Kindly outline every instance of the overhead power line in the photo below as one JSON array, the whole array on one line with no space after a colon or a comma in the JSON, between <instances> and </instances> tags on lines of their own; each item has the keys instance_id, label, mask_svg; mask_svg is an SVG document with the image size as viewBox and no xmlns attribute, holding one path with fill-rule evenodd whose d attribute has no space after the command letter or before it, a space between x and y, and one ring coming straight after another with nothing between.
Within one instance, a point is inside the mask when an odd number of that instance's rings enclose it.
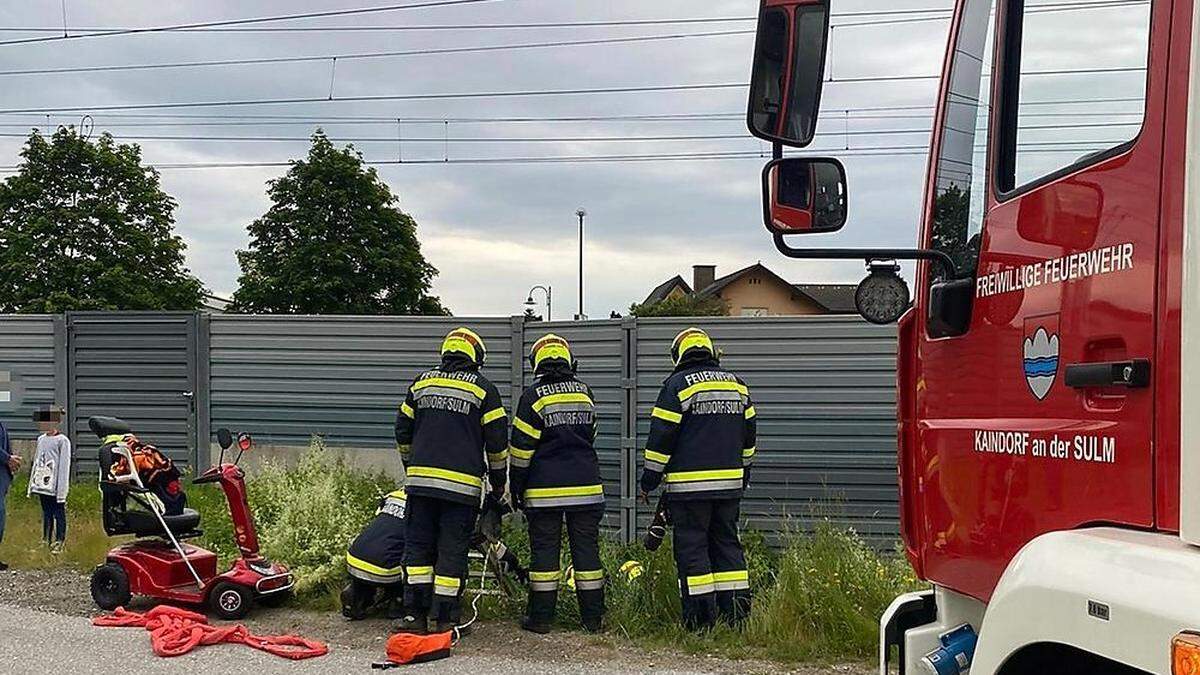
<instances>
[{"instance_id":1,"label":"overhead power line","mask_svg":"<svg viewBox=\"0 0 1200 675\"><path fill-rule=\"evenodd\" d=\"M728 16L724 17L707 17L621 20L463 24L283 26L231 25L220 22L157 27L100 26L86 27L70 27L68 38L159 32L196 33L214 32L223 33L350 32L362 32L500 30L675 25L750 22L758 20L755 16ZM836 23L837 27L865 26L927 21L940 21L950 19L951 11L939 8L841 12L831 15L831 19L850 18L851 22ZM1058 12L1079 9L1085 10L1134 5L1148 5L1150 0L1084 0L1075 2L1056 2L1026 5L1027 13ZM0 32L51 33L56 40L64 39L62 26L0 26ZM395 7L363 10L347 10L353 13L364 13L368 11L392 11ZM861 19L868 16L900 17L872 21ZM13 40L2 44L27 42L31 40ZM302 15L293 15L288 18L315 18Z\"/></svg>"},{"instance_id":2,"label":"overhead power line","mask_svg":"<svg viewBox=\"0 0 1200 675\"><path fill-rule=\"evenodd\" d=\"M726 151L714 152L601 155L452 158L364 160L364 164L375 166L474 164L577 164L623 162L657 162L744 159L770 159L770 153L761 151ZM835 148L810 150L804 153L789 156L833 156L863 157L912 155L923 156L928 154L928 146L906 145L844 150ZM162 170L290 167L294 161L247 161L243 162L203 162L150 164L151 168ZM1052 153L1083 152L1099 149L1095 143L1080 142L1078 147L1040 147L1047 144L1035 144L1026 151L1033 153ZM0 172L13 172L19 170L20 166L2 166Z\"/></svg>"},{"instance_id":3,"label":"overhead power line","mask_svg":"<svg viewBox=\"0 0 1200 675\"><path fill-rule=\"evenodd\" d=\"M1037 5L1027 4L1025 10L1027 14L1059 13L1073 11L1100 10L1128 6L1149 5L1151 0L1096 0L1092 1L1043 3ZM952 10L932 9L924 11L931 16L888 18L873 20L855 20L844 22L835 22L831 24L833 28L890 25L944 21L952 19ZM833 17L846 16L846 14L838 14Z\"/></svg>"},{"instance_id":4,"label":"overhead power line","mask_svg":"<svg viewBox=\"0 0 1200 675\"><path fill-rule=\"evenodd\" d=\"M273 127L394 126L398 124L414 126L453 124L458 125L476 125L542 123L626 123L630 122L675 123L707 122L714 123L743 122L746 116L745 112L684 114L539 117L423 117L397 118L382 116L244 116L102 114L93 122L106 129L144 128ZM862 114L852 110L822 110L822 117L826 124L880 120L929 120L933 110L921 113L879 114ZM1145 115L1142 110L1123 112L1112 111L1090 112L1022 112L1022 118L1057 118L1128 117ZM40 129L47 125L46 115L24 121L0 122L0 128ZM77 116L51 115L51 119L61 119L72 125L79 121ZM142 121L146 118L171 121ZM58 123L51 122L50 126L57 127Z\"/></svg>"},{"instance_id":5,"label":"overhead power line","mask_svg":"<svg viewBox=\"0 0 1200 675\"><path fill-rule=\"evenodd\" d=\"M707 83L701 84L612 87L568 89L546 89L511 91L341 96L248 99L219 101L198 101L169 103L109 104L81 106L42 107L0 109L0 114L63 113L67 112L92 113L99 111L119 111L249 106L254 105L286 105L328 102L363 102L506 98L579 95L734 89L747 88L747 83ZM1136 72L1145 71L1145 66L1063 70L1029 71L1022 75L1068 75ZM828 80L826 84L918 80L937 80L937 75L906 75L902 76L873 76ZM959 95L963 100L950 102L956 104L972 104L970 98ZM885 109L898 110L902 106L886 106ZM1141 100L1137 99L1110 99L1115 100ZM914 106L921 109L929 106Z\"/></svg>"},{"instance_id":6,"label":"overhead power line","mask_svg":"<svg viewBox=\"0 0 1200 675\"><path fill-rule=\"evenodd\" d=\"M377 32L507 30L558 28L619 27L708 24L757 21L755 16L739 17L711 17L594 21L537 22L511 23L370 25L306 26L209 27L178 29L172 32L189 33L217 32L230 33L243 32L247 33L326 32ZM62 27L11 27L0 27L0 32L38 32L62 34ZM126 27L71 27L72 32L108 32L116 30L132 30Z\"/></svg>"},{"instance_id":7,"label":"overhead power line","mask_svg":"<svg viewBox=\"0 0 1200 675\"><path fill-rule=\"evenodd\" d=\"M729 30L697 33L688 33L527 43L369 52L304 56L271 57L154 63L115 64L109 65L0 70L0 76L16 76L149 70L254 65L356 60L463 53L473 53L532 49L649 42L746 35L754 34L754 30Z\"/></svg>"},{"instance_id":8,"label":"overhead power line","mask_svg":"<svg viewBox=\"0 0 1200 675\"><path fill-rule=\"evenodd\" d=\"M178 24L151 27L123 28L99 32L71 35L45 36L4 41L0 42L0 46L7 45L125 35L187 30L192 29L244 25L273 22L335 17L452 6L499 2L505 0L428 0L421 2L373 7L279 15Z\"/></svg>"},{"instance_id":9,"label":"overhead power line","mask_svg":"<svg viewBox=\"0 0 1200 675\"><path fill-rule=\"evenodd\" d=\"M511 91L373 95L247 99L240 100L129 104L20 108L0 110L0 114L27 114L32 113L113 111L132 110L178 109L234 106L303 104L334 101L343 102L402 101L468 99L509 98L603 94L660 92L667 91L690 91L746 88L746 83L713 83L709 84L663 85L566 89L555 90L550 89Z\"/></svg>"},{"instance_id":10,"label":"overhead power line","mask_svg":"<svg viewBox=\"0 0 1200 675\"><path fill-rule=\"evenodd\" d=\"M685 142L727 140L754 140L747 132L719 134L620 135L592 136L585 135L565 136L484 136L456 137L447 135L399 137L391 136L345 136L330 134L329 138L334 142L347 143L379 143L394 144L417 143L459 143L482 144L521 143L612 143L635 142ZM225 135L164 135L120 134L113 137L120 141L254 142L283 142L306 143L311 140L311 136ZM910 128L852 129L817 131L815 137L850 138L854 137L926 134L932 132L930 127ZM1141 125L1140 121L1131 122L1032 124L1019 126L1021 131L1054 131L1121 128ZM0 138L26 138L29 134L6 132L0 132ZM1071 143L1084 141L1065 141Z\"/></svg>"}]
</instances>

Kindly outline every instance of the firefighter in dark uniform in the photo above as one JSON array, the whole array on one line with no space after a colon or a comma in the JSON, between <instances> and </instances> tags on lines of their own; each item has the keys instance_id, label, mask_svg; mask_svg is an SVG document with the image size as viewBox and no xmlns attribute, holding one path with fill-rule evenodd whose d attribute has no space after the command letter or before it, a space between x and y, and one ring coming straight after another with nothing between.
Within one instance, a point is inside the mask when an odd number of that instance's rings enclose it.
<instances>
[{"instance_id":1,"label":"firefighter in dark uniform","mask_svg":"<svg viewBox=\"0 0 1200 675\"><path fill-rule=\"evenodd\" d=\"M535 342L529 355L536 379L523 393L515 413L509 451L513 498L527 517L531 550L530 591L526 616L521 621L522 628L537 633L549 633L555 614L557 592L562 576L560 568L561 531L565 519L573 567L573 577L583 625L588 631L600 631L604 612L604 574L599 555L599 530L606 503L594 444L596 428L594 396L589 386L578 380L568 342L550 333Z\"/></svg>"},{"instance_id":2,"label":"firefighter in dark uniform","mask_svg":"<svg viewBox=\"0 0 1200 675\"><path fill-rule=\"evenodd\" d=\"M377 593L382 590L388 601L388 618L400 619L405 616L401 601L403 590L403 555L405 548L405 528L406 492L401 488L392 492L382 499L374 518L352 542L346 553L346 564L349 580L341 595L343 616L352 620L364 619L368 610L374 603Z\"/></svg>"},{"instance_id":3,"label":"firefighter in dark uniform","mask_svg":"<svg viewBox=\"0 0 1200 675\"><path fill-rule=\"evenodd\" d=\"M498 389L479 372L487 354L483 340L470 329L456 328L447 335L441 348L441 365L417 376L398 412L395 427L396 442L406 467L407 519L404 564L405 581L404 604L409 614L396 627L397 632L426 633L428 620L434 620L438 632L450 631L461 620L460 604L468 569L468 554L485 488L498 500L504 495L507 466L507 420Z\"/></svg>"},{"instance_id":4,"label":"firefighter in dark uniform","mask_svg":"<svg viewBox=\"0 0 1200 675\"><path fill-rule=\"evenodd\" d=\"M405 531L406 493L401 487L381 499L375 516L352 542L346 553L346 565L349 579L341 594L343 616L351 620L365 619L381 590L387 604L387 617L401 620L406 614L402 606L403 586L403 559L405 547ZM512 575L521 584L528 583L528 575L515 553L500 540L502 517L513 510L508 504L496 501L491 495L485 500L470 547L490 559L498 576Z\"/></svg>"},{"instance_id":5,"label":"firefighter in dark uniform","mask_svg":"<svg viewBox=\"0 0 1200 675\"><path fill-rule=\"evenodd\" d=\"M644 454L644 469L641 479L641 499L648 503L649 494L665 481L665 497L673 529L674 554L679 574L684 625L693 631L713 626L717 620L738 626L750 612L749 576L738 532L740 502L755 453L756 413L745 383L733 373L721 367L710 337L701 329L689 328L676 335L670 350L675 369L665 382L652 412L650 433Z\"/></svg>"}]
</instances>

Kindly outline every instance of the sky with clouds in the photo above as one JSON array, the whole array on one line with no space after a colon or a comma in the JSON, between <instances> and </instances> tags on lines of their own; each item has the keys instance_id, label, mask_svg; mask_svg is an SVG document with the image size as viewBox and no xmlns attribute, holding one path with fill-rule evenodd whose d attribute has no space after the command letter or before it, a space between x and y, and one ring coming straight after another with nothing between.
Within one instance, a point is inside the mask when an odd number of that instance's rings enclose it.
<instances>
[{"instance_id":1,"label":"sky with clouds","mask_svg":"<svg viewBox=\"0 0 1200 675\"><path fill-rule=\"evenodd\" d=\"M776 254L761 223L759 172L765 157L716 161L558 164L427 164L379 167L379 173L417 222L425 254L440 271L433 290L458 315L518 314L532 284L551 284L556 294L555 319L576 311L577 207L587 208L586 312L595 318L626 309L660 282L678 273L688 278L693 263L717 264L719 275L760 260L794 282L858 281L863 264L789 261ZM334 96L582 88L741 82L748 78L753 37L742 34L650 42L339 61L336 68ZM751 29L752 22L713 25L549 28L516 30L368 32L175 32L0 46L0 70L364 52ZM834 82L826 84L818 148L910 147L908 154L845 157L851 196L850 221L842 233L821 240L839 245L913 246L929 136L928 110L914 110L908 118L879 119L843 108L933 105L936 83L932 78L883 82ZM695 121L486 124L405 123L400 131L411 140L355 143L367 159L418 159L769 151L747 135L741 119ZM742 88L697 91L456 100L348 102L152 111L159 113L307 116L300 124L155 127L118 126L164 120L92 112L96 128L116 135L241 135L307 137L322 116L442 117L557 116L741 112L745 105ZM326 96L331 82L328 62L0 77L0 109ZM213 292L229 295L237 285L235 250L246 244L245 226L268 207L264 186L281 168L163 169L163 187L178 200L178 230L188 243L188 264ZM752 16L758 0L501 0L479 4L270 24L315 26L462 24ZM835 79L939 73L948 24L947 20L835 28L829 64ZM67 23L73 27L158 25L380 5L381 0L151 2L67 0ZM307 142L140 140L150 163L283 161L306 152ZM0 5L0 27L62 26L60 0L28 0ZM501 143L453 142L458 138L674 135L737 135L722 140L603 143L573 141ZM834 0L835 24L856 12L915 8L949 9L950 0ZM351 125L321 121L330 137L396 138L395 124ZM22 134L24 125L71 124L79 115L0 115L3 134ZM0 136L0 165L15 165L22 139ZM0 40L27 37L36 33L2 32Z\"/></svg>"}]
</instances>

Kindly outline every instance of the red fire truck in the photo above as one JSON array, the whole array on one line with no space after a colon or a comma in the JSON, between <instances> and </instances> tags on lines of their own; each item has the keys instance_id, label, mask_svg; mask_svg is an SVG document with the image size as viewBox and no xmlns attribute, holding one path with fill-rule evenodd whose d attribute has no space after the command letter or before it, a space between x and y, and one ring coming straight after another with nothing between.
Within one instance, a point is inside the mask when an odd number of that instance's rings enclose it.
<instances>
[{"instance_id":1,"label":"red fire truck","mask_svg":"<svg viewBox=\"0 0 1200 675\"><path fill-rule=\"evenodd\" d=\"M881 620L880 673L1200 673L1200 249L1200 88L1200 22L1188 0L956 0L937 101L917 248L910 249L798 248L796 236L836 232L846 225L850 193L843 164L832 158L784 155L783 147L804 147L814 138L822 94L830 20L828 0L762 0L747 119L752 134L775 143L776 157L763 171L764 218L779 250L789 257L862 259L870 271L858 290L859 311L871 322L898 321L898 459L902 540L909 562L932 590L898 597ZM917 260L911 297L897 261ZM837 33L840 47L855 46L849 34Z\"/></svg>"}]
</instances>

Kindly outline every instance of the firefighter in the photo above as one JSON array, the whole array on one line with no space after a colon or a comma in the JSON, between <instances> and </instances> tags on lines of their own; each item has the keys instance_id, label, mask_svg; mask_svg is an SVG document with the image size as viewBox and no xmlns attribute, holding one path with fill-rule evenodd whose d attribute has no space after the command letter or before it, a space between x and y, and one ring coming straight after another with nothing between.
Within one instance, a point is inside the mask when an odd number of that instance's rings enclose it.
<instances>
[{"instance_id":1,"label":"firefighter","mask_svg":"<svg viewBox=\"0 0 1200 675\"><path fill-rule=\"evenodd\" d=\"M710 337L701 329L689 328L676 335L670 350L675 369L664 383L652 412L650 432L644 453L644 468L640 482L642 501L649 504L649 494L665 481L665 499L673 531L674 554L679 575L683 623L691 631L714 626L717 620L738 626L750 612L749 576L738 532L740 502L755 454L756 414L747 386L737 375L721 367Z\"/></svg>"},{"instance_id":2,"label":"firefighter","mask_svg":"<svg viewBox=\"0 0 1200 675\"><path fill-rule=\"evenodd\" d=\"M524 391L516 410L509 449L513 499L524 511L528 524L531 550L530 589L526 616L521 620L521 627L534 633L548 633L554 619L558 589L561 580L560 555L564 519L572 559L574 584L585 630L600 631L604 612L604 574L599 555L599 530L604 511L605 500L594 443L596 432L594 396L589 386L577 379L568 342L550 333L533 343L529 357L536 380Z\"/></svg>"},{"instance_id":3,"label":"firefighter","mask_svg":"<svg viewBox=\"0 0 1200 675\"><path fill-rule=\"evenodd\" d=\"M351 620L364 619L381 591L387 604L387 617L398 620L405 616L401 600L403 595L403 559L405 547L405 529L406 493L402 487L382 498L374 518L351 543L346 555L346 564L349 579L341 594L343 616ZM502 517L512 512L511 506L490 496L485 500L472 538L471 547L492 562L498 577L512 576L521 584L527 584L528 575L515 553L500 540Z\"/></svg>"},{"instance_id":4,"label":"firefighter","mask_svg":"<svg viewBox=\"0 0 1200 675\"><path fill-rule=\"evenodd\" d=\"M410 387L397 415L395 432L398 448L406 467L407 509L404 604L409 614L394 627L398 632L425 633L431 619L440 633L454 628L461 619L460 602L468 569L468 554L486 487L496 500L503 500L507 466L507 420L498 389L478 371L487 357L484 341L468 328L456 328L447 335L441 347L441 365L419 375Z\"/></svg>"},{"instance_id":5,"label":"firefighter","mask_svg":"<svg viewBox=\"0 0 1200 675\"><path fill-rule=\"evenodd\" d=\"M346 565L349 579L341 594L343 616L352 620L363 619L374 602L377 592L382 590L388 602L388 619L402 619L405 615L401 603L403 588L403 553L405 549L405 528L406 494L403 488L399 488L382 499L373 519L351 544L346 553Z\"/></svg>"}]
</instances>

